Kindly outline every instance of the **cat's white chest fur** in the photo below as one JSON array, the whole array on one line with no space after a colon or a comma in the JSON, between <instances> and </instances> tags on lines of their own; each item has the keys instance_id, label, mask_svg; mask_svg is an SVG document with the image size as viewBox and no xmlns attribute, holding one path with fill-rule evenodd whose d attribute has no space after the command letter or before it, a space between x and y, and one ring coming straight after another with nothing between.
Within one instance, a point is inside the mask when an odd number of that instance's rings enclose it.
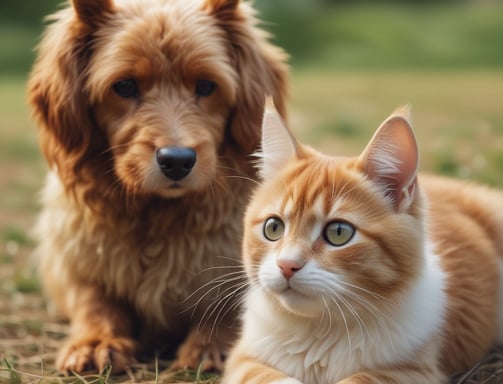
<instances>
[{"instance_id":1,"label":"cat's white chest fur","mask_svg":"<svg viewBox=\"0 0 503 384\"><path fill-rule=\"evenodd\" d=\"M422 275L396 305L391 313L375 310L375 321L352 328L348 331L343 320L335 315L310 318L291 315L279 308L261 288L255 287L250 289L245 315L245 326L243 332L243 341L249 353L256 358L297 379L304 383L332 384L354 373L367 369L374 369L414 357L420 347L434 337L440 337L446 302L444 290L445 276L438 264L438 257L427 246L425 266Z\"/></svg>"}]
</instances>

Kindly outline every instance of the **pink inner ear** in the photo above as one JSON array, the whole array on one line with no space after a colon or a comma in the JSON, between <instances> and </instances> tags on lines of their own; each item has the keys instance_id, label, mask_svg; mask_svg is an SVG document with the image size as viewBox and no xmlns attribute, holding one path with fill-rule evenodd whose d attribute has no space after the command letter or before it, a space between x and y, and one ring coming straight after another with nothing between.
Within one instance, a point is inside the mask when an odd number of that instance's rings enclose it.
<instances>
[{"instance_id":1,"label":"pink inner ear","mask_svg":"<svg viewBox=\"0 0 503 384\"><path fill-rule=\"evenodd\" d=\"M401 174L403 177L403 187L407 187L411 182L411 178L416 176L418 164L418 150L416 141L413 133L407 121L401 118L402 122L401 122L404 126L399 129L394 129L392 133L396 134L394 139L400 152L398 156L401 161Z\"/></svg>"},{"instance_id":2,"label":"pink inner ear","mask_svg":"<svg viewBox=\"0 0 503 384\"><path fill-rule=\"evenodd\" d=\"M361 157L364 162L364 168L369 177L384 188L387 194L392 198L396 208L400 207L404 199L410 200L411 197L409 192L413 193L417 173L418 163L418 150L416 140L413 132L407 120L401 116L391 116L382 124L373 137Z\"/></svg>"},{"instance_id":3,"label":"pink inner ear","mask_svg":"<svg viewBox=\"0 0 503 384\"><path fill-rule=\"evenodd\" d=\"M272 97L268 97L266 100L262 125L262 129L261 152L260 156L262 159L260 172L263 179L271 179L292 160L296 156L299 149L299 145L295 138L285 124L275 107Z\"/></svg>"}]
</instances>

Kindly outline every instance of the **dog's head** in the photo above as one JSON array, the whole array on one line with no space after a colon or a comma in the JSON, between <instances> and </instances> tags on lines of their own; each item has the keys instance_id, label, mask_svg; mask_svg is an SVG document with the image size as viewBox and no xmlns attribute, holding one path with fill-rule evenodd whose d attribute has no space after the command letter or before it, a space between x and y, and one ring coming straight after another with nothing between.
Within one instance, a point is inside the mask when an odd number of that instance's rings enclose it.
<instances>
[{"instance_id":1,"label":"dog's head","mask_svg":"<svg viewBox=\"0 0 503 384\"><path fill-rule=\"evenodd\" d=\"M287 72L285 53L267 42L267 35L257 27L251 7L237 0L73 0L72 5L56 14L41 43L38 56L29 83L29 99L40 127L40 143L50 166L56 169L66 187L71 189L77 185L96 183L97 179L133 194L150 194L172 197L206 189L218 171L221 158L227 156L242 157L244 164L259 142L264 95L272 94L280 111L284 116Z\"/></svg>"}]
</instances>

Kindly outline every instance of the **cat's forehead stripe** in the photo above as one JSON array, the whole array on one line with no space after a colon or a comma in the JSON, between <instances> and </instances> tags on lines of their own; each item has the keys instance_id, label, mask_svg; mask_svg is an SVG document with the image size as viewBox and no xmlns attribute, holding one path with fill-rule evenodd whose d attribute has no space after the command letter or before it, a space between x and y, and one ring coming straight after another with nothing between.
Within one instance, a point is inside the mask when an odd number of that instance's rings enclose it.
<instances>
[{"instance_id":1,"label":"cat's forehead stripe","mask_svg":"<svg viewBox=\"0 0 503 384\"><path fill-rule=\"evenodd\" d=\"M343 204L343 202L344 198L340 197L333 201L332 199L332 205L331 203L330 209L327 214L327 216L331 218L335 218L339 215L341 207Z\"/></svg>"},{"instance_id":2,"label":"cat's forehead stripe","mask_svg":"<svg viewBox=\"0 0 503 384\"><path fill-rule=\"evenodd\" d=\"M288 196L288 197L285 201L282 208L283 213L286 217L290 217L292 215L295 208L295 205L294 200L292 196Z\"/></svg>"},{"instance_id":3,"label":"cat's forehead stripe","mask_svg":"<svg viewBox=\"0 0 503 384\"><path fill-rule=\"evenodd\" d=\"M326 200L322 193L315 197L312 208L314 215L319 218L323 218L326 214L325 209L326 204L325 203Z\"/></svg>"},{"instance_id":4,"label":"cat's forehead stripe","mask_svg":"<svg viewBox=\"0 0 503 384\"><path fill-rule=\"evenodd\" d=\"M285 182L285 191L282 209L287 216L296 213L301 213L307 206L311 213L320 218L325 217L334 211L334 203L338 206L338 202L341 189L337 182L338 178L332 162L327 161L329 158L324 157L318 161L303 162L287 176L287 182Z\"/></svg>"}]
</instances>

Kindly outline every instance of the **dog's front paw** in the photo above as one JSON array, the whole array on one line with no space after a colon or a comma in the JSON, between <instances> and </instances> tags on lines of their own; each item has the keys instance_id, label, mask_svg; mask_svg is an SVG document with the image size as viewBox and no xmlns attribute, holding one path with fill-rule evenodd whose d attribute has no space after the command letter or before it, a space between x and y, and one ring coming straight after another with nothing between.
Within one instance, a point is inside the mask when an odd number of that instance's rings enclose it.
<instances>
[{"instance_id":1,"label":"dog's front paw","mask_svg":"<svg viewBox=\"0 0 503 384\"><path fill-rule=\"evenodd\" d=\"M189 334L184 342L178 349L176 359L171 367L173 370L186 369L201 369L204 371L223 371L225 356L231 344L231 340L235 337L234 331L230 328L226 331L220 330L217 335L211 332L207 333L203 330L195 328Z\"/></svg>"},{"instance_id":2,"label":"dog's front paw","mask_svg":"<svg viewBox=\"0 0 503 384\"><path fill-rule=\"evenodd\" d=\"M56 364L57 368L61 371L67 374L97 371L101 372L105 367L110 366L113 373L122 372L134 361L134 343L131 339L117 337L113 338L100 339L96 338L76 338L69 340L60 352Z\"/></svg>"},{"instance_id":3,"label":"dog's front paw","mask_svg":"<svg viewBox=\"0 0 503 384\"><path fill-rule=\"evenodd\" d=\"M200 368L204 371L222 371L224 363L223 352L221 348L217 345L207 344L197 340L188 340L179 347L176 359L171 366L172 370L192 369L196 369Z\"/></svg>"}]
</instances>

